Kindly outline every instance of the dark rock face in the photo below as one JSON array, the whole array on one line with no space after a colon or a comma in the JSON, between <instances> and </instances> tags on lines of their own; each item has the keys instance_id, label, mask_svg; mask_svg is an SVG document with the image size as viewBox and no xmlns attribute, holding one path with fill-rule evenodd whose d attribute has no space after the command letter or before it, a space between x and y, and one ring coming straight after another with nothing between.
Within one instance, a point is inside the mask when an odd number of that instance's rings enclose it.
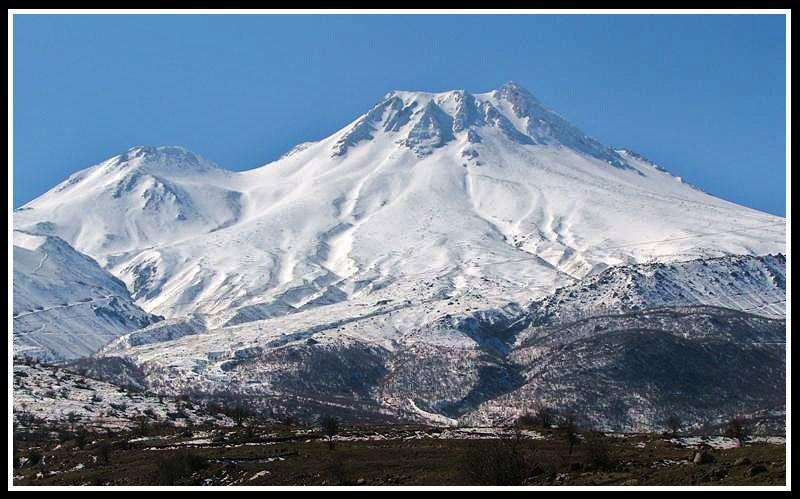
<instances>
[{"instance_id":1,"label":"dark rock face","mask_svg":"<svg viewBox=\"0 0 800 499\"><path fill-rule=\"evenodd\" d=\"M495 94L498 98L506 100L511 106L517 117L527 119L528 126L524 132L537 143L557 143L605 161L618 168L630 168L622 157L612 149L604 146L594 139L586 135L563 118L543 106L540 101L526 90L511 81L497 90Z\"/></svg>"},{"instance_id":2,"label":"dark rock face","mask_svg":"<svg viewBox=\"0 0 800 499\"><path fill-rule=\"evenodd\" d=\"M433 149L441 147L454 139L453 130L453 119L435 104L431 101L425 108L422 114L413 127L404 142L404 145L414 151L417 156L424 156L430 154Z\"/></svg>"}]
</instances>

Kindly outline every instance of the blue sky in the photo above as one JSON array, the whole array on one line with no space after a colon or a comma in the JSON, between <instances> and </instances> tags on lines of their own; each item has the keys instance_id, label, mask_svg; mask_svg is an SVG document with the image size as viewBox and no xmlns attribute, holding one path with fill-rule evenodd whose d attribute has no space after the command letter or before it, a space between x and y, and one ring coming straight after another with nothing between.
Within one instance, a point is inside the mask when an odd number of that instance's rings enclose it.
<instances>
[{"instance_id":1,"label":"blue sky","mask_svg":"<svg viewBox=\"0 0 800 499\"><path fill-rule=\"evenodd\" d=\"M785 24L783 16L689 15L348 16L17 15L14 21L14 207L31 200L72 173L137 145L180 144L230 169L250 169L272 160L299 142L319 139L345 126L391 89L441 91L459 88L477 92L489 91L512 79L526 88L551 108L603 143L635 150L714 195L776 214L785 215Z\"/></svg>"}]
</instances>

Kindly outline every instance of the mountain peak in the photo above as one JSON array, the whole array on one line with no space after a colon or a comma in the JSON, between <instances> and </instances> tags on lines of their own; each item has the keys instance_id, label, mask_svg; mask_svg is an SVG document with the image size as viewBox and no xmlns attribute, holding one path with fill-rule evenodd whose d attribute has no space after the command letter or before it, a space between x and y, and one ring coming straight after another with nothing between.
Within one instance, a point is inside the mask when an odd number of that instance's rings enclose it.
<instances>
[{"instance_id":1,"label":"mountain peak","mask_svg":"<svg viewBox=\"0 0 800 499\"><path fill-rule=\"evenodd\" d=\"M118 173L129 172L148 173L156 176L167 175L181 175L219 171L226 171L212 162L182 146L169 145L161 146L137 145L120 154L113 157L97 165L95 169L103 175L117 175Z\"/></svg>"},{"instance_id":2,"label":"mountain peak","mask_svg":"<svg viewBox=\"0 0 800 499\"><path fill-rule=\"evenodd\" d=\"M631 168L619 154L584 133L565 119L545 106L529 91L514 81L509 81L493 91L485 93L472 93L459 89L442 92L432 92L396 90L389 92L365 114L341 133L332 149L333 157L345 155L350 149L383 134L402 134L395 142L411 149L419 157L425 156L457 139L460 133L466 133L469 143L479 142L483 129L492 128L500 130L507 139L524 146L564 147L581 154L591 156L617 168L626 169Z\"/></svg>"},{"instance_id":3,"label":"mountain peak","mask_svg":"<svg viewBox=\"0 0 800 499\"><path fill-rule=\"evenodd\" d=\"M516 92L525 93L531 95L529 91L514 81L513 80L507 82L499 87L496 91L499 92Z\"/></svg>"},{"instance_id":4,"label":"mountain peak","mask_svg":"<svg viewBox=\"0 0 800 499\"><path fill-rule=\"evenodd\" d=\"M416 97L432 98L437 100L451 96L459 96L464 97L465 95L486 96L496 93L505 95L514 93L526 95L533 98L536 98L530 91L521 85L514 81L509 81L494 90L485 93L479 92L470 92L462 88L456 88L435 92L419 90L410 90L396 89L386 92L380 102L397 97L405 99Z\"/></svg>"},{"instance_id":5,"label":"mountain peak","mask_svg":"<svg viewBox=\"0 0 800 499\"><path fill-rule=\"evenodd\" d=\"M532 103L533 105L542 106L540 102L530 91L513 81L509 81L490 93L496 98L506 100L511 102L518 101L524 101Z\"/></svg>"},{"instance_id":6,"label":"mountain peak","mask_svg":"<svg viewBox=\"0 0 800 499\"><path fill-rule=\"evenodd\" d=\"M210 166L209 162L197 154L184 147L171 145L165 146L155 146L139 145L130 148L124 153L116 157L118 163L156 164L163 165L171 165L180 166L186 168L192 168L206 166Z\"/></svg>"}]
</instances>

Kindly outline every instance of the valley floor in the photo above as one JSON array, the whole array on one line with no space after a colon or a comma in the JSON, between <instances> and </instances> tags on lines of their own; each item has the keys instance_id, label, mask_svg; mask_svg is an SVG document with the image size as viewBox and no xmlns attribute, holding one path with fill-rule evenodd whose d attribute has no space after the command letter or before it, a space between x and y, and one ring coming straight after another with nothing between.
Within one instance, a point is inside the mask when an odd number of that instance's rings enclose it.
<instances>
[{"instance_id":1,"label":"valley floor","mask_svg":"<svg viewBox=\"0 0 800 499\"><path fill-rule=\"evenodd\" d=\"M786 448L782 437L748 439L742 446L736 440L718 436L670 438L656 434L608 434L583 432L576 438L572 452L562 430L469 428L438 428L400 425L343 427L330 442L318 429L278 424L258 427L150 428L99 433L74 433L65 426L34 432L18 432L15 439L14 485L194 485L255 486L318 485L596 485L784 485ZM701 464L693 463L699 452Z\"/></svg>"}]
</instances>

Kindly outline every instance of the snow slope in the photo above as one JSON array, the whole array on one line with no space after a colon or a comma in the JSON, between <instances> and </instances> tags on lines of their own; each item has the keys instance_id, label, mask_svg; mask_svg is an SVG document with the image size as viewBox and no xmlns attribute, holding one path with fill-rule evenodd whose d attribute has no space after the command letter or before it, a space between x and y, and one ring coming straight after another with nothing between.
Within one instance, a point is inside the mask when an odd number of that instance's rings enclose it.
<instances>
[{"instance_id":1,"label":"snow slope","mask_svg":"<svg viewBox=\"0 0 800 499\"><path fill-rule=\"evenodd\" d=\"M139 306L170 318L192 313L214 313L246 305L291 309L343 301L403 282L430 279L441 293L477 293L490 302L537 297L610 265L738 254L785 253L785 220L710 196L681 181L636 154L604 147L546 108L528 92L513 83L481 95L458 91L439 93L393 91L350 125L318 142L302 144L274 162L246 172L228 172L181 148L137 148L79 173L14 213L15 227L58 236L95 259L127 284Z\"/></svg>"},{"instance_id":2,"label":"snow slope","mask_svg":"<svg viewBox=\"0 0 800 499\"><path fill-rule=\"evenodd\" d=\"M14 217L17 225L30 225L29 231L57 235L81 251L94 257L104 265L108 265L107 256L145 248L164 243L171 243L184 237L215 230L235 222L240 212L239 193L223 188L231 174L181 147L146 147L138 146L96 165L73 174L66 180L38 198L17 210ZM47 213L44 220L39 213Z\"/></svg>"},{"instance_id":3,"label":"snow slope","mask_svg":"<svg viewBox=\"0 0 800 499\"><path fill-rule=\"evenodd\" d=\"M15 354L54 361L66 360L90 354L105 344L121 335L156 322L159 318L145 312L133 303L124 284L106 271L90 258L77 252L64 241L54 236L37 236L14 230L13 263L13 337Z\"/></svg>"}]
</instances>

